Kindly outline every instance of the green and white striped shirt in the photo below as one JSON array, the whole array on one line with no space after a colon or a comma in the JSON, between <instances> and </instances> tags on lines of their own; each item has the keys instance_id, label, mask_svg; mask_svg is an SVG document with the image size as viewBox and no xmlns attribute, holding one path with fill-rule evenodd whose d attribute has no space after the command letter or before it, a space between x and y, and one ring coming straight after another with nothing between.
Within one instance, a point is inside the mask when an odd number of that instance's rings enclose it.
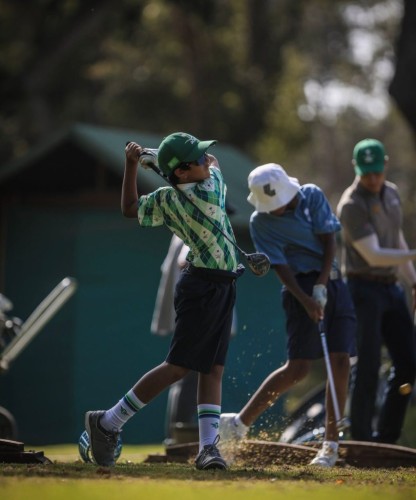
<instances>
[{"instance_id":1,"label":"green and white striped shirt","mask_svg":"<svg viewBox=\"0 0 416 500\"><path fill-rule=\"evenodd\" d=\"M239 262L237 253L235 248L191 203L187 203L172 187L162 187L147 195L140 197L138 204L138 219L141 226L146 227L155 227L164 224L191 248L187 258L194 266L199 267L232 271L236 271ZM233 231L225 207L226 187L220 169L210 166L210 178L197 183L183 184L178 185L179 189L229 236L231 240L235 241Z\"/></svg>"}]
</instances>

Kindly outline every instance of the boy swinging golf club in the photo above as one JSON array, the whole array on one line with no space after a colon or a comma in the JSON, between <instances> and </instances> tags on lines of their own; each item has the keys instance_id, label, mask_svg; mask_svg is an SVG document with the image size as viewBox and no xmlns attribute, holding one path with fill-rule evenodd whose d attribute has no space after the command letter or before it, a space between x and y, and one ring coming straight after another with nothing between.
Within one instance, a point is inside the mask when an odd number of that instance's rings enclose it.
<instances>
[{"instance_id":1,"label":"boy swinging golf club","mask_svg":"<svg viewBox=\"0 0 416 500\"><path fill-rule=\"evenodd\" d=\"M175 187L162 187L147 195L139 197L137 190L137 168L144 148L134 142L128 143L125 149L126 158L121 200L122 212L126 217L137 218L140 225L146 227L165 225L191 248L186 259L190 262L182 272L176 287L175 296L176 326L166 360L142 376L120 401L107 411L88 411L85 416L85 425L91 447L92 460L98 465L111 466L115 463L114 455L121 430L126 422L165 389L193 370L199 372L199 380L197 397L200 447L195 463L197 469L223 469L227 467L216 446L219 440L218 429L221 407L221 392L222 378L229 341L236 290L235 281L241 273L237 251L233 242L234 236L225 208L226 187L216 158L206 152L217 141L201 141L189 134L179 132L167 136L159 146L157 157L159 168ZM178 194L177 189L194 202L185 206L184 198ZM201 218L200 211L208 214L215 224Z\"/></svg>"},{"instance_id":2,"label":"boy swinging golf club","mask_svg":"<svg viewBox=\"0 0 416 500\"><path fill-rule=\"evenodd\" d=\"M312 360L322 358L323 354L317 322L324 320L330 361L339 411L343 412L347 395L349 372L349 357L355 354L354 336L355 330L355 315L348 289L342 280L335 258L335 232L340 231L340 223L333 213L325 196L318 186L312 184L300 185L297 179L289 177L280 165L272 163L256 167L247 178L250 192L248 200L256 208L250 219L250 233L257 250L268 255L272 266L283 285L282 300L286 316L288 360L285 365L272 372L263 382L253 396L239 413L221 414L220 431L223 445L228 440L237 441L246 436L250 425L284 393L308 374ZM341 416L335 414L331 393L327 383L326 400L326 426L324 443L310 465L328 467L334 466L338 457L338 437L337 420Z\"/></svg>"}]
</instances>

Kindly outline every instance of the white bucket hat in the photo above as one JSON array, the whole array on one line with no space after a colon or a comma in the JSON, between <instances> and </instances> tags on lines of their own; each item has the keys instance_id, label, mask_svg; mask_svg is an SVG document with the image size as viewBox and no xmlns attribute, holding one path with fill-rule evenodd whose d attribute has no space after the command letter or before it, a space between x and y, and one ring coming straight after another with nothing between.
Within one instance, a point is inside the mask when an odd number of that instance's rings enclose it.
<instances>
[{"instance_id":1,"label":"white bucket hat","mask_svg":"<svg viewBox=\"0 0 416 500\"><path fill-rule=\"evenodd\" d=\"M273 163L268 163L254 169L248 176L248 186L250 190L250 194L247 199L256 209L259 212L270 212L279 208L289 203L294 197L300 189L300 185L297 179L288 176L284 169L280 165Z\"/></svg>"}]
</instances>

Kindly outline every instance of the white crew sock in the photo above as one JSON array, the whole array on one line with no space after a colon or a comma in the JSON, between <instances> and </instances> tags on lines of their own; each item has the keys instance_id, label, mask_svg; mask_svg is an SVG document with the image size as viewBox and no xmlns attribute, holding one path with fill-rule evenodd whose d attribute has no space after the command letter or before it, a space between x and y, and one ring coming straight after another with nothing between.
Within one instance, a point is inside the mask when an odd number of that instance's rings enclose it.
<instances>
[{"instance_id":1,"label":"white crew sock","mask_svg":"<svg viewBox=\"0 0 416 500\"><path fill-rule=\"evenodd\" d=\"M221 406L217 405L209 404L200 404L197 408L198 413L199 435L199 450L203 449L204 446L213 444L218 434L219 425L221 410Z\"/></svg>"},{"instance_id":2,"label":"white crew sock","mask_svg":"<svg viewBox=\"0 0 416 500\"><path fill-rule=\"evenodd\" d=\"M323 442L323 446L326 443L334 452L338 452L339 444L338 442L326 440Z\"/></svg>"},{"instance_id":3,"label":"white crew sock","mask_svg":"<svg viewBox=\"0 0 416 500\"><path fill-rule=\"evenodd\" d=\"M142 408L146 405L135 395L132 388L115 406L108 410L106 412L100 420L100 424L106 431L115 431L119 432L124 424Z\"/></svg>"}]
</instances>

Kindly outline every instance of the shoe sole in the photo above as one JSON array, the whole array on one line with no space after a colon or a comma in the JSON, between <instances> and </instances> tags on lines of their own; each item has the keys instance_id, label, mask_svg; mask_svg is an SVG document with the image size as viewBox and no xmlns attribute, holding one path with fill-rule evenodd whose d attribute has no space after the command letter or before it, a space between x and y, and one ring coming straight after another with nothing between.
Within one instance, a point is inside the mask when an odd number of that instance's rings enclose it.
<instances>
[{"instance_id":1,"label":"shoe sole","mask_svg":"<svg viewBox=\"0 0 416 500\"><path fill-rule=\"evenodd\" d=\"M90 418L89 418L92 412L93 411L87 411L85 415L85 428L87 432L89 440L90 446L91 457L94 463L97 464L94 457L92 442L91 435L90 421L89 423Z\"/></svg>"},{"instance_id":2,"label":"shoe sole","mask_svg":"<svg viewBox=\"0 0 416 500\"><path fill-rule=\"evenodd\" d=\"M85 427L87 431L90 441L90 445L91 443L91 436L90 419L90 415L94 412L90 411L87 411L85 415Z\"/></svg>"},{"instance_id":3,"label":"shoe sole","mask_svg":"<svg viewBox=\"0 0 416 500\"><path fill-rule=\"evenodd\" d=\"M336 463L332 464L326 463L322 463L316 462L314 463L312 462L308 465L315 467L319 467L328 468L335 467Z\"/></svg>"},{"instance_id":4,"label":"shoe sole","mask_svg":"<svg viewBox=\"0 0 416 500\"><path fill-rule=\"evenodd\" d=\"M335 467L335 463L334 465L327 464L313 463L308 464L313 467L315 467L330 468Z\"/></svg>"},{"instance_id":5,"label":"shoe sole","mask_svg":"<svg viewBox=\"0 0 416 500\"><path fill-rule=\"evenodd\" d=\"M214 461L210 463L203 467L197 467L198 470L210 470L215 469L220 470L224 470L228 467L222 462L216 462Z\"/></svg>"}]
</instances>

